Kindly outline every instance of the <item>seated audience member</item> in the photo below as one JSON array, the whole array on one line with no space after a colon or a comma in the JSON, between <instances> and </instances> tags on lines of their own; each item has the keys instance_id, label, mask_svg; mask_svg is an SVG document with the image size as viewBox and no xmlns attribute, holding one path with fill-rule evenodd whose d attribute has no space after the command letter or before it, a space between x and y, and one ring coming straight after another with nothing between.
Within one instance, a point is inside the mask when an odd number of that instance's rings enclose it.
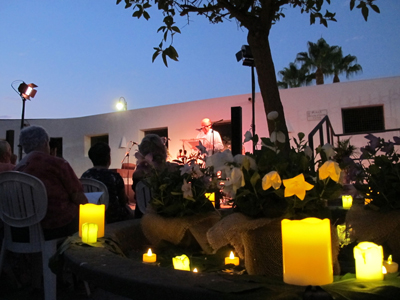
<instances>
[{"instance_id":1,"label":"seated audience member","mask_svg":"<svg viewBox=\"0 0 400 300\"><path fill-rule=\"evenodd\" d=\"M132 189L135 191L137 183L144 178L150 173L153 168L160 170L167 167L172 168L177 164L172 164L167 162L167 150L162 140L158 135L154 134L147 134L142 140L138 148L138 152L135 153L135 157L137 158L136 168L134 172L132 177L133 181ZM135 211L135 218L141 218L143 215L136 204Z\"/></svg>"},{"instance_id":2,"label":"seated audience member","mask_svg":"<svg viewBox=\"0 0 400 300\"><path fill-rule=\"evenodd\" d=\"M119 173L109 170L111 163L110 148L108 144L101 142L102 143L97 143L90 148L88 155L93 164L93 168L89 169L82 174L81 178L91 178L103 182L107 187L109 195L109 205L106 211L106 222L109 223L131 219L133 215L128 206L128 198L126 195L124 182Z\"/></svg>"},{"instance_id":3,"label":"seated audience member","mask_svg":"<svg viewBox=\"0 0 400 300\"><path fill-rule=\"evenodd\" d=\"M44 234L46 240L63 237L76 233L79 228L79 205L84 204L88 202L83 192L82 186L78 178L67 161L61 158L50 156L49 137L45 129L39 126L30 126L23 129L20 134L19 142L26 154L23 158L16 166L14 170L23 172L34 176L40 179L46 188L48 200L48 206L46 215L42 221L42 226Z\"/></svg>"},{"instance_id":4,"label":"seated audience member","mask_svg":"<svg viewBox=\"0 0 400 300\"><path fill-rule=\"evenodd\" d=\"M4 140L1 140L0 143L0 172L9 171L13 170L15 166L16 165L11 163L12 155L11 148L8 142Z\"/></svg>"}]
</instances>

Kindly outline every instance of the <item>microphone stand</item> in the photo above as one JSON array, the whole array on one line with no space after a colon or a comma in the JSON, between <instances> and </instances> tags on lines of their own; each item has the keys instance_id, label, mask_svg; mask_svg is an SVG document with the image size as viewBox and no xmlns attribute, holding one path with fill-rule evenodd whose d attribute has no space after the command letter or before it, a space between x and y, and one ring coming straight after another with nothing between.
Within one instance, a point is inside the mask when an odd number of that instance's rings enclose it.
<instances>
[{"instance_id":1,"label":"microphone stand","mask_svg":"<svg viewBox=\"0 0 400 300\"><path fill-rule=\"evenodd\" d=\"M122 165L126 158L128 158L128 164L129 162L129 158L131 149L136 143L132 141L130 141L131 145L128 149L128 150L125 155L122 161L121 162L121 167L122 169Z\"/></svg>"}]
</instances>

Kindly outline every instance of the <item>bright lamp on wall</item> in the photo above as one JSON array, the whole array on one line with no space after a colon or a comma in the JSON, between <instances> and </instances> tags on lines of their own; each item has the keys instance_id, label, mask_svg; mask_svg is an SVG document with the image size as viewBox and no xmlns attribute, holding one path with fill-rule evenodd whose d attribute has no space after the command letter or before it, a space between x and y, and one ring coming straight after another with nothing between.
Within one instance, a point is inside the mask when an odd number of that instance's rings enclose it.
<instances>
[{"instance_id":1,"label":"bright lamp on wall","mask_svg":"<svg viewBox=\"0 0 400 300\"><path fill-rule=\"evenodd\" d=\"M117 110L120 111L126 111L127 109L127 103L124 97L120 97L116 105Z\"/></svg>"}]
</instances>

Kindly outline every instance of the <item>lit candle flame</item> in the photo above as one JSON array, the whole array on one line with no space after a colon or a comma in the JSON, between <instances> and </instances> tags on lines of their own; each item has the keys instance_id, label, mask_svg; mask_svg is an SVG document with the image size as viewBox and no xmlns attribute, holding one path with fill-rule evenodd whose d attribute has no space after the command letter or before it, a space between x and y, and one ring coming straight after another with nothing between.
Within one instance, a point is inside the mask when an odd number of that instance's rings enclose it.
<instances>
[{"instance_id":1,"label":"lit candle flame","mask_svg":"<svg viewBox=\"0 0 400 300\"><path fill-rule=\"evenodd\" d=\"M392 264L392 255L389 255L387 262L387 264Z\"/></svg>"},{"instance_id":2,"label":"lit candle flame","mask_svg":"<svg viewBox=\"0 0 400 300\"><path fill-rule=\"evenodd\" d=\"M193 272L197 273L198 271L196 267L195 269L194 267Z\"/></svg>"},{"instance_id":3,"label":"lit candle flame","mask_svg":"<svg viewBox=\"0 0 400 300\"><path fill-rule=\"evenodd\" d=\"M152 253L151 248L149 248L147 254L148 256L152 256Z\"/></svg>"},{"instance_id":4,"label":"lit candle flame","mask_svg":"<svg viewBox=\"0 0 400 300\"><path fill-rule=\"evenodd\" d=\"M382 272L383 274L387 274L387 270L385 266L382 266Z\"/></svg>"},{"instance_id":5,"label":"lit candle flame","mask_svg":"<svg viewBox=\"0 0 400 300\"><path fill-rule=\"evenodd\" d=\"M230 254L229 258L232 259L234 259L234 255L232 250L230 253Z\"/></svg>"}]
</instances>

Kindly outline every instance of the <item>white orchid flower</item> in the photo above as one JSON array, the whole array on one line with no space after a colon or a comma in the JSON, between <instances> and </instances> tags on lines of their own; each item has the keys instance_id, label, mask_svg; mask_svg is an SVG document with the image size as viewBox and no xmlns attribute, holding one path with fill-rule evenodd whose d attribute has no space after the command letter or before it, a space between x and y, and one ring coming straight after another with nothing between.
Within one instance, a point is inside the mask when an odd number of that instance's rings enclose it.
<instances>
[{"instance_id":1,"label":"white orchid flower","mask_svg":"<svg viewBox=\"0 0 400 300\"><path fill-rule=\"evenodd\" d=\"M336 153L332 145L328 143L327 143L320 148L324 151L328 158L331 157L333 157Z\"/></svg>"},{"instance_id":2,"label":"white orchid flower","mask_svg":"<svg viewBox=\"0 0 400 300\"><path fill-rule=\"evenodd\" d=\"M234 158L234 162L235 162L241 166L242 166L247 170L251 169L256 170L257 170L257 165L254 159L251 157L247 155L237 154Z\"/></svg>"},{"instance_id":3,"label":"white orchid flower","mask_svg":"<svg viewBox=\"0 0 400 300\"><path fill-rule=\"evenodd\" d=\"M282 133L284 132L278 131L273 131L271 134L270 139L272 143L275 143L277 141L280 143L284 143L286 139L284 134Z\"/></svg>"},{"instance_id":4,"label":"white orchid flower","mask_svg":"<svg viewBox=\"0 0 400 300\"><path fill-rule=\"evenodd\" d=\"M279 115L277 111L271 111L269 114L268 112L267 119L272 121L278 118Z\"/></svg>"},{"instance_id":5,"label":"white orchid flower","mask_svg":"<svg viewBox=\"0 0 400 300\"><path fill-rule=\"evenodd\" d=\"M310 158L312 157L312 154L313 152L310 146L305 146L304 151L305 155Z\"/></svg>"},{"instance_id":6,"label":"white orchid flower","mask_svg":"<svg viewBox=\"0 0 400 300\"><path fill-rule=\"evenodd\" d=\"M185 178L183 181L182 189L181 187L183 193L183 197L187 199L192 198L193 198L193 193L192 191L191 182L188 183Z\"/></svg>"},{"instance_id":7,"label":"white orchid flower","mask_svg":"<svg viewBox=\"0 0 400 300\"><path fill-rule=\"evenodd\" d=\"M226 150L225 151L216 153L211 156L207 157L206 162L206 166L209 167L214 167L214 171L218 171L223 169L225 167L226 163L230 163L234 162L233 156L231 152L232 151Z\"/></svg>"},{"instance_id":8,"label":"white orchid flower","mask_svg":"<svg viewBox=\"0 0 400 300\"><path fill-rule=\"evenodd\" d=\"M245 184L244 176L242 171L241 168L234 167L231 171L229 180L225 181L225 186L231 186L233 190L234 194L241 186L242 188Z\"/></svg>"}]
</instances>

